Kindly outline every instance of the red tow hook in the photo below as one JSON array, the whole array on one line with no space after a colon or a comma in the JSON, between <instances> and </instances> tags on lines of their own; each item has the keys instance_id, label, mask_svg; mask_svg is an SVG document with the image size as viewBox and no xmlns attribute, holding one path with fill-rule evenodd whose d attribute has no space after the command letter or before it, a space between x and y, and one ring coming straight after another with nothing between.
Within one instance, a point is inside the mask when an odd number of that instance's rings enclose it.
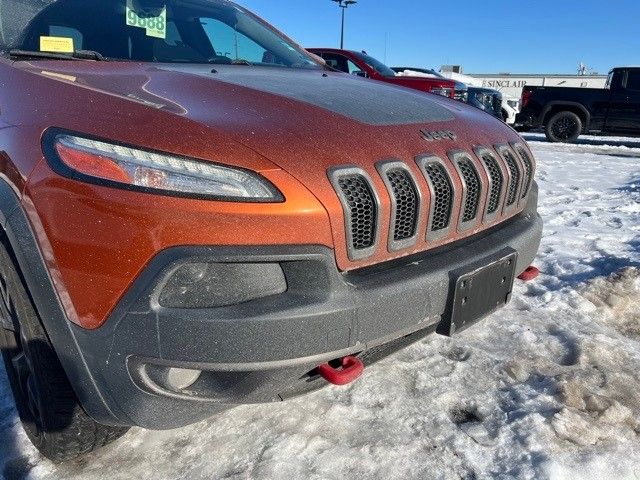
<instances>
[{"instance_id":1,"label":"red tow hook","mask_svg":"<svg viewBox=\"0 0 640 480\"><path fill-rule=\"evenodd\" d=\"M353 356L346 356L341 359L341 368L334 368L328 363L323 364L318 367L318 374L328 382L334 385L345 385L352 382L362 375L364 369L364 365L361 360Z\"/></svg>"},{"instance_id":2,"label":"red tow hook","mask_svg":"<svg viewBox=\"0 0 640 480\"><path fill-rule=\"evenodd\" d=\"M533 266L529 266L518 278L519 280L526 281L526 282L531 281L538 277L540 273L539 269Z\"/></svg>"}]
</instances>

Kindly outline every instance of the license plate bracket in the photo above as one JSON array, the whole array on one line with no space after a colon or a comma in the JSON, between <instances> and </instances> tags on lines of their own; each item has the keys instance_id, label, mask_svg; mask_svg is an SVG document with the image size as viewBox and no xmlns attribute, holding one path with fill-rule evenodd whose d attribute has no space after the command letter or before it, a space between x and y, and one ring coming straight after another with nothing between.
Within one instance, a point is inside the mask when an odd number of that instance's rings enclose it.
<instances>
[{"instance_id":1,"label":"license plate bracket","mask_svg":"<svg viewBox=\"0 0 640 480\"><path fill-rule=\"evenodd\" d=\"M471 271L461 272L456 272L452 275L453 279L453 290L449 325L440 325L439 331L447 335L451 335L456 332L465 329L479 320L507 304L511 298L515 278L517 259L517 252L512 250L508 252L502 252L497 259L488 259Z\"/></svg>"}]
</instances>

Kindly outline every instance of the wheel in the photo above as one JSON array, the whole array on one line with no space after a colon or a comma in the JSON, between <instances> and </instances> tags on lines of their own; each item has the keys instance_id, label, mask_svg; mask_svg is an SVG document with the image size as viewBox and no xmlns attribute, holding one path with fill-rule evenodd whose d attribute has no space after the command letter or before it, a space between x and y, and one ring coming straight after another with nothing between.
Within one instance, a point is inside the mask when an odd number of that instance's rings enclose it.
<instances>
[{"instance_id":1,"label":"wheel","mask_svg":"<svg viewBox=\"0 0 640 480\"><path fill-rule=\"evenodd\" d=\"M1 238L0 243L0 337L0 347L18 412L26 434L35 446L44 456L57 463L74 458L106 445L126 433L127 428L106 426L97 423L88 416L81 407L36 312L16 263L6 244L6 238ZM3 328L3 324L14 326L13 331Z\"/></svg>"},{"instance_id":2,"label":"wheel","mask_svg":"<svg viewBox=\"0 0 640 480\"><path fill-rule=\"evenodd\" d=\"M578 115L569 111L564 111L557 113L550 118L545 127L545 132L547 139L551 142L574 142L580 135L582 133L583 125L582 121Z\"/></svg>"}]
</instances>

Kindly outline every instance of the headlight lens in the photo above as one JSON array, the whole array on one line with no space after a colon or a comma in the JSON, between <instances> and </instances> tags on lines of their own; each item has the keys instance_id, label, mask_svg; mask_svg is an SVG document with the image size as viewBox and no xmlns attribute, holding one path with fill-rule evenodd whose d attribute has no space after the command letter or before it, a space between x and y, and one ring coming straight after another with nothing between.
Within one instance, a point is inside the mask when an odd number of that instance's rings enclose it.
<instances>
[{"instance_id":1,"label":"headlight lens","mask_svg":"<svg viewBox=\"0 0 640 480\"><path fill-rule=\"evenodd\" d=\"M483 110L489 110L493 109L493 99L491 95L486 93L478 92L474 92L473 96L475 101L473 102L474 106Z\"/></svg>"},{"instance_id":2,"label":"headlight lens","mask_svg":"<svg viewBox=\"0 0 640 480\"><path fill-rule=\"evenodd\" d=\"M456 100L466 103L468 102L468 92L466 91L459 91L461 92L456 92L455 97Z\"/></svg>"},{"instance_id":3,"label":"headlight lens","mask_svg":"<svg viewBox=\"0 0 640 480\"><path fill-rule=\"evenodd\" d=\"M431 89L430 93L439 95L447 97L451 97L452 91L450 88L440 87L435 87Z\"/></svg>"},{"instance_id":4,"label":"headlight lens","mask_svg":"<svg viewBox=\"0 0 640 480\"><path fill-rule=\"evenodd\" d=\"M203 197L234 201L278 202L283 200L281 193L267 180L256 173L241 169L162 153L158 153L86 138L64 133L51 135L45 142L45 149L52 162L52 167L59 173L65 176L85 181L119 187L174 195Z\"/></svg>"}]
</instances>

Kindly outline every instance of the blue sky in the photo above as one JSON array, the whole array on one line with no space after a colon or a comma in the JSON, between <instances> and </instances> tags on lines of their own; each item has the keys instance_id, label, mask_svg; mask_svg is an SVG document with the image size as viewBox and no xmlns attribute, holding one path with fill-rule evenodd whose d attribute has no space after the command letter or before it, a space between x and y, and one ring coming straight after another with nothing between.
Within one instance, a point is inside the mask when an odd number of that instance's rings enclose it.
<instances>
[{"instance_id":1,"label":"blue sky","mask_svg":"<svg viewBox=\"0 0 640 480\"><path fill-rule=\"evenodd\" d=\"M615 65L640 64L640 0L535 0L486 0L482 2L470 0L445 1L413 0L360 0L347 10L345 48L364 50L381 60L385 60L385 36L387 40L386 58L389 65L439 67L443 64L463 65L466 73L575 73L580 60L602 74ZM236 0L242 5L252 10L305 46L339 46L340 17L337 5L329 0Z\"/></svg>"}]
</instances>

